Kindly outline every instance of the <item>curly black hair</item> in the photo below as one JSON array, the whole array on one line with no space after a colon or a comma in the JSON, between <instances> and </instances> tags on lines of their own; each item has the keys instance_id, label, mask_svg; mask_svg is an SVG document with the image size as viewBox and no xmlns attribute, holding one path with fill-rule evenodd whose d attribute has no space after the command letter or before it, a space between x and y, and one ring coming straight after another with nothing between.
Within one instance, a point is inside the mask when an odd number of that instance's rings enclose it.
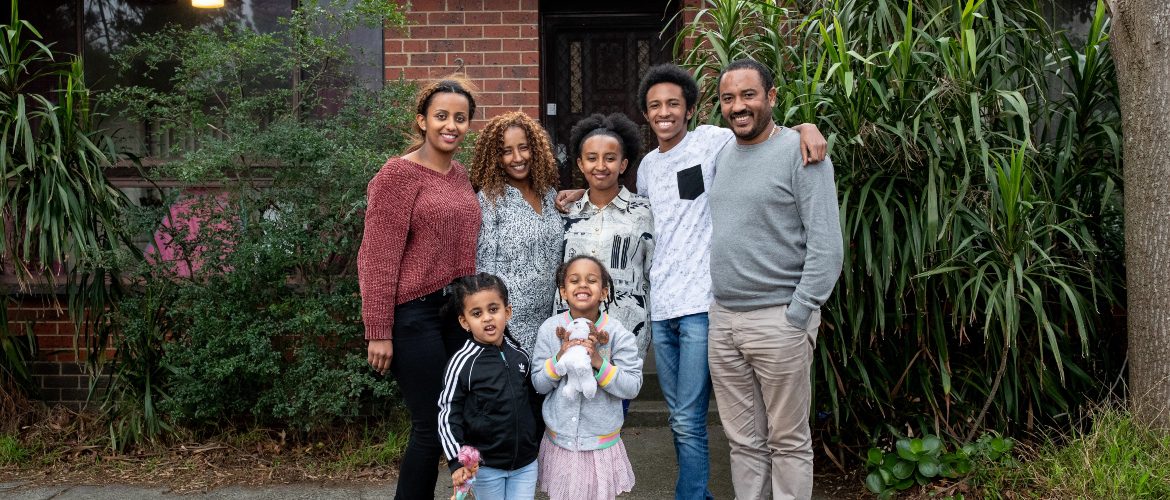
<instances>
[{"instance_id":1,"label":"curly black hair","mask_svg":"<svg viewBox=\"0 0 1170 500\"><path fill-rule=\"evenodd\" d=\"M505 305L510 304L508 290L502 279L490 273L481 272L474 275L470 275L458 278L450 284L450 298L442 312L452 317L456 317L463 313L466 298L481 291L490 290L495 290L500 296Z\"/></svg>"},{"instance_id":2,"label":"curly black hair","mask_svg":"<svg viewBox=\"0 0 1170 500\"><path fill-rule=\"evenodd\" d=\"M506 174L500 164L503 153L504 132L509 128L518 127L524 131L531 150L529 182L538 195L543 196L546 191L555 188L559 180L556 160L547 133L540 124L523 112L510 112L493 118L480 132L474 146L474 154L470 170L470 179L474 188L485 193L488 200L495 202L504 195L506 181Z\"/></svg>"},{"instance_id":3,"label":"curly black hair","mask_svg":"<svg viewBox=\"0 0 1170 500\"><path fill-rule=\"evenodd\" d=\"M628 160L630 166L636 165L641 151L641 135L637 125L622 113L614 113L607 115L596 113L577 122L572 129L570 135L570 158L580 158L582 145L587 138L597 135L605 135L616 138L621 145L624 159Z\"/></svg>"},{"instance_id":4,"label":"curly black hair","mask_svg":"<svg viewBox=\"0 0 1170 500\"><path fill-rule=\"evenodd\" d=\"M693 75L677 65L669 63L664 63L649 68L640 83L638 91L639 105L644 114L648 110L647 95L650 88L660 83L670 83L678 85L682 90L685 103L685 107L688 112L694 110L697 104L699 91L697 83Z\"/></svg>"},{"instance_id":5,"label":"curly black hair","mask_svg":"<svg viewBox=\"0 0 1170 500\"><path fill-rule=\"evenodd\" d=\"M601 271L602 285L606 292L606 301L602 304L607 307L615 301L615 296L613 280L606 266L598 259L589 255L577 255L560 264L555 273L556 286L558 290L564 287L568 268L575 262L579 260L589 260L595 263Z\"/></svg>"},{"instance_id":6,"label":"curly black hair","mask_svg":"<svg viewBox=\"0 0 1170 500\"><path fill-rule=\"evenodd\" d=\"M757 72L761 81L765 93L774 88L774 79L772 71L763 64L752 59L745 58L734 61L731 63L720 72L717 82L721 83L723 76L734 70L749 69Z\"/></svg>"}]
</instances>

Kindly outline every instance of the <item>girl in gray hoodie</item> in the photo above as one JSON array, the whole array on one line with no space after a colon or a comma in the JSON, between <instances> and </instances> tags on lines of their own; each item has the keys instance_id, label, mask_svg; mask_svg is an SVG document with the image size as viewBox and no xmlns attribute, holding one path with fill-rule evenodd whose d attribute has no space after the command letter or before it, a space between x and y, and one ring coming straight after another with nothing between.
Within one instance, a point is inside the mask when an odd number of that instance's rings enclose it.
<instances>
[{"instance_id":1,"label":"girl in gray hoodie","mask_svg":"<svg viewBox=\"0 0 1170 500\"><path fill-rule=\"evenodd\" d=\"M635 398L642 384L642 361L639 357L634 335L618 321L602 311L600 305L610 299L612 279L604 265L592 256L576 256L561 265L556 275L560 296L568 304L569 310L546 320L539 329L532 359L532 381L537 393L548 394L543 404L543 417L547 428L540 444L539 465L540 488L553 499L612 499L621 493L631 491L635 477L619 434L624 420L622 400ZM571 398L558 394L565 385L553 367L567 349L577 345L585 346L589 354L598 389L592 399L579 395ZM596 332L586 340L573 340L558 334L575 318L586 318L592 322Z\"/></svg>"}]
</instances>

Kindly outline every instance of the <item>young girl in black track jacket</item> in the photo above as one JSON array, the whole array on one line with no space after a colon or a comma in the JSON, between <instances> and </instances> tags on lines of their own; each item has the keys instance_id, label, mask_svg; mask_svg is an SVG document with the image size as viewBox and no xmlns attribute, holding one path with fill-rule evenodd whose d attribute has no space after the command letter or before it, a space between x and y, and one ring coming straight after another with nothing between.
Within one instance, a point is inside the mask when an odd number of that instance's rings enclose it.
<instances>
[{"instance_id":1,"label":"young girl in black track jacket","mask_svg":"<svg viewBox=\"0 0 1170 500\"><path fill-rule=\"evenodd\" d=\"M455 281L451 306L457 307L459 324L473 336L449 361L444 374L444 386L439 399L439 432L441 445L450 465L453 486L458 486L475 476L474 491L477 499L532 499L535 493L538 468L537 459L541 429L538 417L538 398L530 380L531 365L529 356L506 331L511 312L507 290L501 279L491 274L479 273ZM473 464L461 464L457 456L464 445L478 448L483 464L475 473Z\"/></svg>"}]
</instances>

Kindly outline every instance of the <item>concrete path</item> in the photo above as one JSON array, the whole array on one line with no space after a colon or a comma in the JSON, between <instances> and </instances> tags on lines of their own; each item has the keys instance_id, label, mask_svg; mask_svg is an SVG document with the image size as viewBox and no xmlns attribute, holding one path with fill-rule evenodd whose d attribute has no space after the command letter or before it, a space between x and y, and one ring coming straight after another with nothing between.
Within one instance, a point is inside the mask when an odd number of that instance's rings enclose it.
<instances>
[{"instance_id":1,"label":"concrete path","mask_svg":"<svg viewBox=\"0 0 1170 500\"><path fill-rule=\"evenodd\" d=\"M624 500L657 500L674 498L674 486L677 475L677 465L675 460L672 436L668 428L662 427L640 427L623 429L622 437L635 472L635 486L633 491L618 497ZM733 495L730 477L729 452L727 442L721 427L710 427L713 435L709 438L711 442L712 464L710 488L717 499L732 499ZM435 498L448 499L451 493L449 475L441 475L435 494ZM544 499L548 497L538 493L537 499Z\"/></svg>"}]
</instances>

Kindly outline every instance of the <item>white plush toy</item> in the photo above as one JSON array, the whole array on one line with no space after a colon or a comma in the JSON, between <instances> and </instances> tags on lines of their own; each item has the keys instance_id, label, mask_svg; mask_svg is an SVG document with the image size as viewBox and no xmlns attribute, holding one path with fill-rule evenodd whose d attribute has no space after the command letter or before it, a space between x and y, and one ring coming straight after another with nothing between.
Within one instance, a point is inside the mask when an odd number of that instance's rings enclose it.
<instances>
[{"instance_id":1,"label":"white plush toy","mask_svg":"<svg viewBox=\"0 0 1170 500\"><path fill-rule=\"evenodd\" d=\"M585 346L575 345L565 351L564 355L558 359L554 366L554 371L560 376L567 377L565 390L561 391L565 398L576 398L578 393L590 399L594 397L597 387L597 382L594 376L589 355ZM576 318L565 328L558 327L558 336L562 341L566 339L583 340L587 339L593 326L587 318Z\"/></svg>"}]
</instances>

